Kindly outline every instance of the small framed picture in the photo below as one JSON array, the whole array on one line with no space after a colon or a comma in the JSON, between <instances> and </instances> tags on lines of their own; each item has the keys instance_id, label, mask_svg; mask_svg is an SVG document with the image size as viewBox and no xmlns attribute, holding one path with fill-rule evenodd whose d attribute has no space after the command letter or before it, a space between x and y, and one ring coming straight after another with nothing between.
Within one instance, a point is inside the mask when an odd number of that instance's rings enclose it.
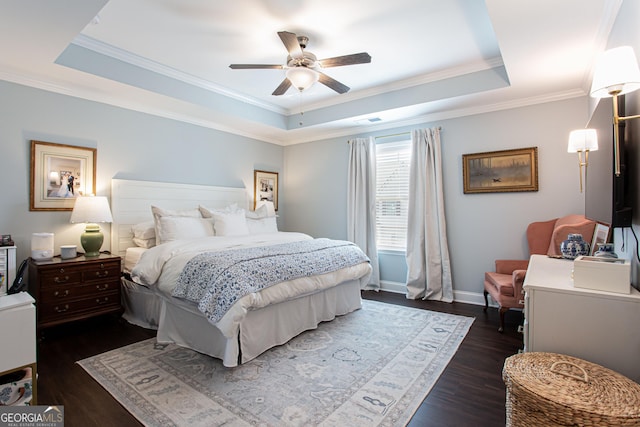
<instances>
[{"instance_id":1,"label":"small framed picture","mask_svg":"<svg viewBox=\"0 0 640 427\"><path fill-rule=\"evenodd\" d=\"M597 222L595 226L590 249L590 255L593 255L597 250L597 245L603 243L608 243L610 236L610 227L607 223Z\"/></svg>"},{"instance_id":2,"label":"small framed picture","mask_svg":"<svg viewBox=\"0 0 640 427\"><path fill-rule=\"evenodd\" d=\"M278 209L278 173L258 170L254 170L254 210L258 201L269 201L273 203L276 212Z\"/></svg>"}]
</instances>

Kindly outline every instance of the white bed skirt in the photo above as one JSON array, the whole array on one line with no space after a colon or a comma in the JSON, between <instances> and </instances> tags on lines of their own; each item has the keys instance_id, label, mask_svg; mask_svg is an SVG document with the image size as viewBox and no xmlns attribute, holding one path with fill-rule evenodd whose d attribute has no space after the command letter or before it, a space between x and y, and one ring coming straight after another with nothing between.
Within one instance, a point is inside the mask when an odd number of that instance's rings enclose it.
<instances>
[{"instance_id":1,"label":"white bed skirt","mask_svg":"<svg viewBox=\"0 0 640 427\"><path fill-rule=\"evenodd\" d=\"M122 317L130 323L139 326L149 329L157 329L159 322L162 303L161 298L153 291L146 287L128 280L123 277L121 280L121 285L122 294L121 300L124 311Z\"/></svg>"},{"instance_id":2,"label":"white bed skirt","mask_svg":"<svg viewBox=\"0 0 640 427\"><path fill-rule=\"evenodd\" d=\"M163 300L157 338L158 343L174 343L220 359L226 367L233 367L251 360L270 348L285 343L303 331L316 328L320 322L333 320L336 316L346 314L361 308L360 280L352 280L322 291L248 312L240 327L239 337L227 338L200 313L195 312L181 305L170 304Z\"/></svg>"}]
</instances>

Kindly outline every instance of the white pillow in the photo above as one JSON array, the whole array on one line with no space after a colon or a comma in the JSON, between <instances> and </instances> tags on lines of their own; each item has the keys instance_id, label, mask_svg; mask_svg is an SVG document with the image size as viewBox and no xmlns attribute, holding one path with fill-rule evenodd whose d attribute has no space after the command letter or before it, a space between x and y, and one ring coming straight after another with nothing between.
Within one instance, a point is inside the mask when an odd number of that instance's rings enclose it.
<instances>
[{"instance_id":1,"label":"white pillow","mask_svg":"<svg viewBox=\"0 0 640 427\"><path fill-rule=\"evenodd\" d=\"M147 221L133 225L131 229L134 236L134 238L141 239L150 239L155 238L155 221Z\"/></svg>"},{"instance_id":2,"label":"white pillow","mask_svg":"<svg viewBox=\"0 0 640 427\"><path fill-rule=\"evenodd\" d=\"M234 203L224 208L208 208L199 204L199 209L202 217L207 218L212 218L214 213L232 213L239 210L237 203Z\"/></svg>"},{"instance_id":3,"label":"white pillow","mask_svg":"<svg viewBox=\"0 0 640 427\"><path fill-rule=\"evenodd\" d=\"M256 219L267 218L269 215L268 210L266 205L263 205L254 211L248 211L246 212L246 216L247 218Z\"/></svg>"},{"instance_id":4,"label":"white pillow","mask_svg":"<svg viewBox=\"0 0 640 427\"><path fill-rule=\"evenodd\" d=\"M154 238L145 239L134 237L133 237L132 241L136 246L144 248L150 248L156 245L156 240L154 236ZM154 231L154 235L155 237L155 232Z\"/></svg>"},{"instance_id":5,"label":"white pillow","mask_svg":"<svg viewBox=\"0 0 640 427\"><path fill-rule=\"evenodd\" d=\"M152 205L151 209L154 218L156 238L156 243L161 244L169 240L165 240L165 238L170 238L175 236L175 230L164 230L163 225L160 221L161 218L166 217L179 217L202 218L199 209L195 208L186 210L173 210L163 209ZM168 222L167 225L171 225Z\"/></svg>"},{"instance_id":6,"label":"white pillow","mask_svg":"<svg viewBox=\"0 0 640 427\"><path fill-rule=\"evenodd\" d=\"M164 216L159 218L159 227L160 233L157 237L164 243L175 240L184 239L190 239L211 236L215 235L211 219L189 217L169 216Z\"/></svg>"},{"instance_id":7,"label":"white pillow","mask_svg":"<svg viewBox=\"0 0 640 427\"><path fill-rule=\"evenodd\" d=\"M214 224L215 236L221 236L248 235L249 231L247 224L247 218L246 220L244 209L239 209L235 212L227 213L218 213L212 212Z\"/></svg>"},{"instance_id":8,"label":"white pillow","mask_svg":"<svg viewBox=\"0 0 640 427\"><path fill-rule=\"evenodd\" d=\"M276 217L267 217L265 218L256 219L250 218L246 219L247 226L250 234L269 233L278 231Z\"/></svg>"}]
</instances>

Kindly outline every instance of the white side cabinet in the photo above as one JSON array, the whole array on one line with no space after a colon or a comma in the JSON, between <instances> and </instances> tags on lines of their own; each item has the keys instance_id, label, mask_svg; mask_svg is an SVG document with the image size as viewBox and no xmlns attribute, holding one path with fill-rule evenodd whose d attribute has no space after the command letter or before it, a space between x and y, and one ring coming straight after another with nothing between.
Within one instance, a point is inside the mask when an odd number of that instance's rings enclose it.
<instances>
[{"instance_id":1,"label":"white side cabinet","mask_svg":"<svg viewBox=\"0 0 640 427\"><path fill-rule=\"evenodd\" d=\"M6 294L8 289L11 285L16 275L16 246L5 246L0 248L0 275L2 276L0 279L0 295Z\"/></svg>"},{"instance_id":2,"label":"white side cabinet","mask_svg":"<svg viewBox=\"0 0 640 427\"><path fill-rule=\"evenodd\" d=\"M21 292L16 294L0 296L0 341L2 345L2 351L0 355L0 375L7 374L27 367L31 368L32 378L31 382L33 395L32 396L31 405L35 405L37 401L37 381L36 328L36 312L34 304L35 300L26 292Z\"/></svg>"},{"instance_id":3,"label":"white side cabinet","mask_svg":"<svg viewBox=\"0 0 640 427\"><path fill-rule=\"evenodd\" d=\"M572 276L573 260L554 259L543 255L532 255L524 282L525 299L523 336L525 352L553 352L577 357L606 367L622 374L635 381L640 383L640 292L631 286L631 294L623 294L578 288L574 288Z\"/></svg>"}]
</instances>

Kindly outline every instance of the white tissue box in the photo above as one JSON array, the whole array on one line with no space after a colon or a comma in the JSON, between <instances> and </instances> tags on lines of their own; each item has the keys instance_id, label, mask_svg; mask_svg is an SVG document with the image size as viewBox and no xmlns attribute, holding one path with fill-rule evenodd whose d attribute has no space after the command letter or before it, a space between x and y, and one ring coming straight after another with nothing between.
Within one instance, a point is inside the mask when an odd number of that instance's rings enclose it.
<instances>
[{"instance_id":1,"label":"white tissue box","mask_svg":"<svg viewBox=\"0 0 640 427\"><path fill-rule=\"evenodd\" d=\"M630 260L625 259L585 256L580 256L575 259L574 264L573 280L575 287L627 294L631 292Z\"/></svg>"}]
</instances>

